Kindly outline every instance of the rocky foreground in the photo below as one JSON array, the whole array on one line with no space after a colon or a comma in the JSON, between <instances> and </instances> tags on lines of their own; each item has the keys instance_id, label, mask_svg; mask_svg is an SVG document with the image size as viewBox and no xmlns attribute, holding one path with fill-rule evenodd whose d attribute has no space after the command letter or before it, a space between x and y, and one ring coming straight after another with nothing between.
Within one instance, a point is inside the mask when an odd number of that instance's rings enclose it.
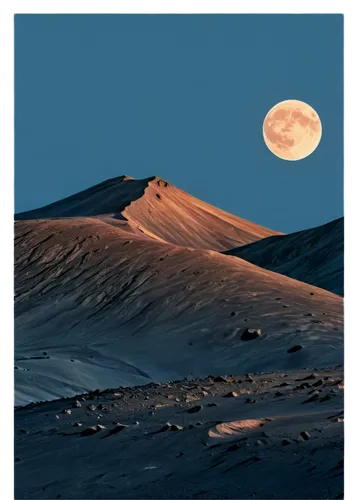
<instances>
[{"instance_id":1,"label":"rocky foreground","mask_svg":"<svg viewBox=\"0 0 358 500\"><path fill-rule=\"evenodd\" d=\"M310 499L343 498L343 366L317 370L301 370L237 376L210 376L206 378L93 392L55 401L31 404L15 410L15 498L99 498L103 499L126 498L255 498L259 499L282 498Z\"/></svg>"}]
</instances>

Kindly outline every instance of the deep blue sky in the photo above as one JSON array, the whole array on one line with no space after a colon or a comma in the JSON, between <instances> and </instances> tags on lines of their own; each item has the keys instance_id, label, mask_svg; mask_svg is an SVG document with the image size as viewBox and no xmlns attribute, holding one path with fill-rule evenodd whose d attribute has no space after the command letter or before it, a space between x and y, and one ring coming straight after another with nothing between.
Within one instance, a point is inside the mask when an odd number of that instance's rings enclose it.
<instances>
[{"instance_id":1,"label":"deep blue sky","mask_svg":"<svg viewBox=\"0 0 358 500\"><path fill-rule=\"evenodd\" d=\"M343 215L343 15L16 15L15 20L15 207L17 212L32 209L57 200L109 178L124 174L137 178L158 175L199 198L237 215L274 229L289 232L321 224ZM262 136L262 122L267 112L275 103L287 99L303 100L315 108L321 117L323 133L320 145L310 157L297 162L287 162L275 157L265 146Z\"/></svg>"}]
</instances>

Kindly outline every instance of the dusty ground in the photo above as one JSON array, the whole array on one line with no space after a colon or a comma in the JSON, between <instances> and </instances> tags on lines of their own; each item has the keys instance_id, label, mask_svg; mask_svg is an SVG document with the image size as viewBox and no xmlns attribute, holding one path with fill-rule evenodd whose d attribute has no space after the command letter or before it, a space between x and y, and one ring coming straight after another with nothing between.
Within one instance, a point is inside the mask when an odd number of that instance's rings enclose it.
<instances>
[{"instance_id":1,"label":"dusty ground","mask_svg":"<svg viewBox=\"0 0 358 500\"><path fill-rule=\"evenodd\" d=\"M304 370L189 380L89 393L66 399L29 405L15 410L15 498L113 498L285 498L296 499L343 498L343 367L322 370Z\"/></svg>"}]
</instances>

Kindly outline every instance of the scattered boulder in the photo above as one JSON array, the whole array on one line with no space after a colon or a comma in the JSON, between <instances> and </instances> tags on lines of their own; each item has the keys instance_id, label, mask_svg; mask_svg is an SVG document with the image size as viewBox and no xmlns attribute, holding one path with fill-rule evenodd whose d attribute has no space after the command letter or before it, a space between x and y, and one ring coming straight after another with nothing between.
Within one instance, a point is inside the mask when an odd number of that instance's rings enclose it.
<instances>
[{"instance_id":1,"label":"scattered boulder","mask_svg":"<svg viewBox=\"0 0 358 500\"><path fill-rule=\"evenodd\" d=\"M217 403L213 402L211 403L207 403L209 404L206 406L211 407L219 406Z\"/></svg>"},{"instance_id":2,"label":"scattered boulder","mask_svg":"<svg viewBox=\"0 0 358 500\"><path fill-rule=\"evenodd\" d=\"M189 408L187 412L190 413L195 413L200 411L204 408L203 407L202 405L198 405L196 406L195 406L191 408Z\"/></svg>"},{"instance_id":3,"label":"scattered boulder","mask_svg":"<svg viewBox=\"0 0 358 500\"><path fill-rule=\"evenodd\" d=\"M98 424L91 427L85 429L79 434L82 436L89 436L97 433L105 429L105 427L99 424Z\"/></svg>"},{"instance_id":4,"label":"scattered boulder","mask_svg":"<svg viewBox=\"0 0 358 500\"><path fill-rule=\"evenodd\" d=\"M311 436L310 435L307 431L302 431L300 434L301 437L305 440L309 440Z\"/></svg>"},{"instance_id":5,"label":"scattered boulder","mask_svg":"<svg viewBox=\"0 0 358 500\"><path fill-rule=\"evenodd\" d=\"M179 431L184 429L185 428L176 424L172 424L168 422L160 429L159 433L160 432L173 431Z\"/></svg>"},{"instance_id":6,"label":"scattered boulder","mask_svg":"<svg viewBox=\"0 0 358 500\"><path fill-rule=\"evenodd\" d=\"M313 382L312 387L317 387L323 385L323 381L324 380L321 379L317 380L314 384Z\"/></svg>"},{"instance_id":7,"label":"scattered boulder","mask_svg":"<svg viewBox=\"0 0 358 500\"><path fill-rule=\"evenodd\" d=\"M70 409L65 409L60 413L65 414L69 414L70 415L72 413Z\"/></svg>"},{"instance_id":8,"label":"scattered boulder","mask_svg":"<svg viewBox=\"0 0 358 500\"><path fill-rule=\"evenodd\" d=\"M87 409L90 411L94 411L98 408L97 407L96 405L91 405L93 404L89 405L88 404Z\"/></svg>"},{"instance_id":9,"label":"scattered boulder","mask_svg":"<svg viewBox=\"0 0 358 500\"><path fill-rule=\"evenodd\" d=\"M280 397L285 395L281 392L279 391L278 391L273 395L276 397Z\"/></svg>"},{"instance_id":10,"label":"scattered boulder","mask_svg":"<svg viewBox=\"0 0 358 500\"><path fill-rule=\"evenodd\" d=\"M110 435L115 434L122 431L123 430L129 426L121 423L116 423L114 428L110 430L108 435Z\"/></svg>"},{"instance_id":11,"label":"scattered boulder","mask_svg":"<svg viewBox=\"0 0 358 500\"><path fill-rule=\"evenodd\" d=\"M73 402L72 405L73 408L81 408L82 405L81 405L80 401L77 400Z\"/></svg>"},{"instance_id":12,"label":"scattered boulder","mask_svg":"<svg viewBox=\"0 0 358 500\"><path fill-rule=\"evenodd\" d=\"M308 399L302 402L301 404L304 404L316 401L319 399L319 395L318 391L314 391L316 392Z\"/></svg>"},{"instance_id":13,"label":"scattered boulder","mask_svg":"<svg viewBox=\"0 0 358 500\"><path fill-rule=\"evenodd\" d=\"M23 458L21 457L15 457L15 462L19 462L23 460Z\"/></svg>"},{"instance_id":14,"label":"scattered boulder","mask_svg":"<svg viewBox=\"0 0 358 500\"><path fill-rule=\"evenodd\" d=\"M291 443L291 441L287 439L283 439L281 442L282 445L285 446L290 445Z\"/></svg>"},{"instance_id":15,"label":"scattered boulder","mask_svg":"<svg viewBox=\"0 0 358 500\"><path fill-rule=\"evenodd\" d=\"M229 392L222 397L238 397L238 394L236 392L232 391Z\"/></svg>"},{"instance_id":16,"label":"scattered boulder","mask_svg":"<svg viewBox=\"0 0 358 500\"><path fill-rule=\"evenodd\" d=\"M170 430L173 431L179 431L184 429L184 427L176 424L172 424Z\"/></svg>"},{"instance_id":17,"label":"scattered boulder","mask_svg":"<svg viewBox=\"0 0 358 500\"><path fill-rule=\"evenodd\" d=\"M303 347L302 345L296 345L292 347L287 350L288 353L294 353L299 351L304 348Z\"/></svg>"},{"instance_id":18,"label":"scattered boulder","mask_svg":"<svg viewBox=\"0 0 358 500\"><path fill-rule=\"evenodd\" d=\"M228 383L231 381L226 377L221 376L217 376L213 378L214 382L219 382Z\"/></svg>"},{"instance_id":19,"label":"scattered boulder","mask_svg":"<svg viewBox=\"0 0 358 500\"><path fill-rule=\"evenodd\" d=\"M83 424L79 422L75 422L73 425L73 427L82 427Z\"/></svg>"},{"instance_id":20,"label":"scattered boulder","mask_svg":"<svg viewBox=\"0 0 358 500\"><path fill-rule=\"evenodd\" d=\"M256 339L262 335L262 330L260 329L256 329L248 328L244 330L241 336L241 340L244 341L250 341Z\"/></svg>"},{"instance_id":21,"label":"scattered boulder","mask_svg":"<svg viewBox=\"0 0 358 500\"><path fill-rule=\"evenodd\" d=\"M303 383L302 383L294 388L297 390L301 390L306 388L310 388L312 386L309 383L305 382Z\"/></svg>"},{"instance_id":22,"label":"scattered boulder","mask_svg":"<svg viewBox=\"0 0 358 500\"><path fill-rule=\"evenodd\" d=\"M245 399L245 403L249 403L253 404L251 403L256 403L256 400L255 399L247 398Z\"/></svg>"}]
</instances>

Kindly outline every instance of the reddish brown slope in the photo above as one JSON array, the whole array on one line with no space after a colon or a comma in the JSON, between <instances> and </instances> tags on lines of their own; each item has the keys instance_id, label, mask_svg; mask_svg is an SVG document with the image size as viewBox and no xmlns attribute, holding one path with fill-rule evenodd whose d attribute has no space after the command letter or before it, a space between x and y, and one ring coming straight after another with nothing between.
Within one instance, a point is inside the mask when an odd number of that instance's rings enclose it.
<instances>
[{"instance_id":1,"label":"reddish brown slope","mask_svg":"<svg viewBox=\"0 0 358 500\"><path fill-rule=\"evenodd\" d=\"M17 220L39 219L59 217L99 217L108 222L115 225L122 224L126 219L131 232L141 232L152 238L178 245L222 251L250 243L269 236L279 233L240 218L212 206L192 196L163 180L156 177L140 180L122 176L104 182L70 197L39 209L15 215Z\"/></svg>"}]
</instances>

